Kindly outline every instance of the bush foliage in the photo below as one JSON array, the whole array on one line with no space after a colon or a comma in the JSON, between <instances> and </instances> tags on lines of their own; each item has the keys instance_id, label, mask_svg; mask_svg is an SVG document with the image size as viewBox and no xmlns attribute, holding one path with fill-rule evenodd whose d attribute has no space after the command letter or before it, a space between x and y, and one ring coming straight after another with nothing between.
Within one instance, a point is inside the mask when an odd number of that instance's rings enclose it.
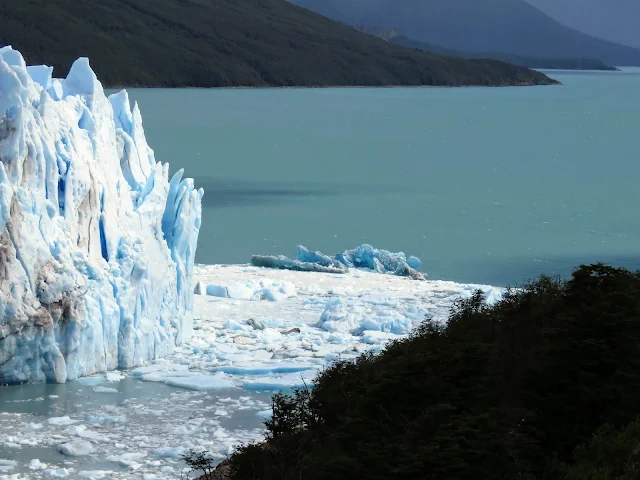
<instances>
[{"instance_id":1,"label":"bush foliage","mask_svg":"<svg viewBox=\"0 0 640 480\"><path fill-rule=\"evenodd\" d=\"M264 444L242 446L231 458L232 478L271 480L371 479L482 480L545 479L629 480L640 478L640 423L635 420L640 408L640 274L599 264L579 267L567 281L545 277L507 293L503 300L492 307L484 304L481 291L454 306L446 327L426 322L411 337L391 343L381 354L366 354L353 361L340 361L321 373L312 389L273 397L274 417L266 423L268 434Z\"/></svg>"}]
</instances>

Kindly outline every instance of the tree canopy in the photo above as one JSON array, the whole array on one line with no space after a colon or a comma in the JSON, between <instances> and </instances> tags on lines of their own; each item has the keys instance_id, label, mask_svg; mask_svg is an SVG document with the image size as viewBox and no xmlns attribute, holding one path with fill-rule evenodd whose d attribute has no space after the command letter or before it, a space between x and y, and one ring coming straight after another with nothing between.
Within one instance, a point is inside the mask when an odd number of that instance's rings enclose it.
<instances>
[{"instance_id":1,"label":"tree canopy","mask_svg":"<svg viewBox=\"0 0 640 480\"><path fill-rule=\"evenodd\" d=\"M628 480L640 478L640 431L638 417L640 401L640 274L598 264L578 267L568 281L546 277L507 292L502 301L489 307L480 292L454 306L446 326L427 321L408 338L393 342L380 354L366 354L353 361L340 361L320 373L313 388L274 396L274 416L268 421L266 443L242 446L231 458L232 479L419 479L510 480L514 479L603 480Z\"/></svg>"}]
</instances>

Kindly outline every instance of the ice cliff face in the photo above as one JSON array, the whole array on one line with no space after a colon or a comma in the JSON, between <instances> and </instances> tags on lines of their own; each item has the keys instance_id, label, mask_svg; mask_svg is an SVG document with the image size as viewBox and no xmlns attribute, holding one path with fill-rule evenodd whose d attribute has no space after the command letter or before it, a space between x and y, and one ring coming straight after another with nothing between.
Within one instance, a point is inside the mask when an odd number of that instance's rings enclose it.
<instances>
[{"instance_id":1,"label":"ice cliff face","mask_svg":"<svg viewBox=\"0 0 640 480\"><path fill-rule=\"evenodd\" d=\"M147 145L137 104L131 109L126 91L106 97L86 58L77 59L65 80L53 79L50 66L27 67L21 55L9 47L0 48L0 383L35 382L60 382L101 371L129 367L166 354L190 334L192 317L192 296L191 279L201 215L202 190L195 190L192 179L181 180L182 171L168 181L168 165L155 162L153 151Z\"/></svg>"}]
</instances>

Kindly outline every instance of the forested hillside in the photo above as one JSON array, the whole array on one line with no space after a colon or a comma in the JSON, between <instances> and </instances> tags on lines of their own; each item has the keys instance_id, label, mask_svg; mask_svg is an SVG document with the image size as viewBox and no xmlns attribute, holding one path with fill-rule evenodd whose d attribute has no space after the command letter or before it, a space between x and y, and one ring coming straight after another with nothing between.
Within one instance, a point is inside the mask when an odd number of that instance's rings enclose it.
<instances>
[{"instance_id":1,"label":"forested hillside","mask_svg":"<svg viewBox=\"0 0 640 480\"><path fill-rule=\"evenodd\" d=\"M491 61L471 61L434 55L388 44L282 0L82 0L22 0L0 2L0 44L10 44L22 52L28 63L54 65L56 76L65 76L72 61L79 56L88 56L99 78L108 86L166 86L170 87L375 85L525 85L551 82L545 75L504 63Z\"/></svg>"}]
</instances>

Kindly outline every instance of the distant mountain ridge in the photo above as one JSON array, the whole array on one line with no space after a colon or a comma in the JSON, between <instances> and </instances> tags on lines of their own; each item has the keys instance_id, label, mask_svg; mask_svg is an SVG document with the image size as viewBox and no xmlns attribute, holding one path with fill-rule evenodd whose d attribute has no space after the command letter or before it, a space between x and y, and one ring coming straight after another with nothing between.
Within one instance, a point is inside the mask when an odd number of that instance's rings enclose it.
<instances>
[{"instance_id":1,"label":"distant mountain ridge","mask_svg":"<svg viewBox=\"0 0 640 480\"><path fill-rule=\"evenodd\" d=\"M79 56L87 56L101 81L107 86L219 87L436 85L440 86L549 84L554 82L543 74L501 62L444 57L401 47L359 32L282 0L15 0L0 2L0 45L11 44L23 54L28 63L53 65L56 76L65 76L72 62Z\"/></svg>"},{"instance_id":2,"label":"distant mountain ridge","mask_svg":"<svg viewBox=\"0 0 640 480\"><path fill-rule=\"evenodd\" d=\"M640 0L524 0L563 24L580 31L597 37L616 42L636 48L640 48Z\"/></svg>"},{"instance_id":3,"label":"distant mountain ridge","mask_svg":"<svg viewBox=\"0 0 640 480\"><path fill-rule=\"evenodd\" d=\"M494 53L543 58L594 58L610 65L640 65L640 50L593 37L567 27L523 0L291 0L296 4L317 12L336 12L340 20L356 25L394 28L403 36L417 41L461 52L488 54Z\"/></svg>"},{"instance_id":4,"label":"distant mountain ridge","mask_svg":"<svg viewBox=\"0 0 640 480\"><path fill-rule=\"evenodd\" d=\"M461 52L421 42L411 39L399 34L396 30L382 27L374 27L356 26L357 29L363 32L377 37L394 44L417 49L442 55L473 59L491 58L517 65L525 66L529 68L542 69L600 70L613 71L617 70L615 66L608 65L597 59L571 58L552 58L530 57L518 55L494 53L477 53Z\"/></svg>"}]
</instances>

